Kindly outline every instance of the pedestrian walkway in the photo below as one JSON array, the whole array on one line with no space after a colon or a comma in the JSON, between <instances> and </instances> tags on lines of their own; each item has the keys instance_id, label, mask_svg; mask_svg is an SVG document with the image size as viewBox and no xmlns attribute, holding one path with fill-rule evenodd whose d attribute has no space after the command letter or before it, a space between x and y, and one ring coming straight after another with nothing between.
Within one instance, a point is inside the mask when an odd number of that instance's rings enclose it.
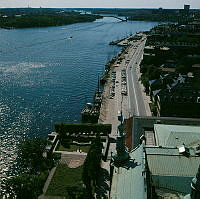
<instances>
[{"instance_id":1,"label":"pedestrian walkway","mask_svg":"<svg viewBox=\"0 0 200 199\"><path fill-rule=\"evenodd\" d=\"M72 153L69 154L67 153L63 153L62 152L61 157L60 163L65 164L67 164L69 168L76 168L82 165L83 165L84 162L87 155L87 153L81 154L83 153L79 153L76 152Z\"/></svg>"},{"instance_id":2,"label":"pedestrian walkway","mask_svg":"<svg viewBox=\"0 0 200 199\"><path fill-rule=\"evenodd\" d=\"M56 167L53 167L49 173L48 177L43 188L43 194L38 197L38 199L51 199L49 198L51 197L45 196L45 195L47 191L47 190L52 178L53 177L56 170ZM50 198L52 199L57 199L59 198Z\"/></svg>"}]
</instances>

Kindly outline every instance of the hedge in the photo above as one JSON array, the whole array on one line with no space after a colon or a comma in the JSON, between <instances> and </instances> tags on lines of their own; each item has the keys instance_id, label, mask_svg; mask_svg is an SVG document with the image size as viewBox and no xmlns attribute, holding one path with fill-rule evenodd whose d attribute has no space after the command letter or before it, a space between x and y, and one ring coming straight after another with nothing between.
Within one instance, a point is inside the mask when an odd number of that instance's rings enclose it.
<instances>
[{"instance_id":1,"label":"hedge","mask_svg":"<svg viewBox=\"0 0 200 199\"><path fill-rule=\"evenodd\" d=\"M66 133L72 134L76 133L75 134L81 133L81 134L85 133L90 134L92 131L95 134L100 133L101 136L101 132L103 135L107 135L111 133L112 124L99 124L81 123L56 123L55 126L55 131L61 136L66 135Z\"/></svg>"}]
</instances>

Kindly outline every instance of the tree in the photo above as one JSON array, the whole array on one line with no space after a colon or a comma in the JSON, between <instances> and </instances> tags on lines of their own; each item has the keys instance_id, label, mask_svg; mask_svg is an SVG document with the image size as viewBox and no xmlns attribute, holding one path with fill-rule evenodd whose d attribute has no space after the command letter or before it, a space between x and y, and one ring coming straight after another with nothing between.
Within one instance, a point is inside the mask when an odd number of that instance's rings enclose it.
<instances>
[{"instance_id":1,"label":"tree","mask_svg":"<svg viewBox=\"0 0 200 199\"><path fill-rule=\"evenodd\" d=\"M45 157L43 157L43 153L48 142L47 140L40 138L35 138L31 139L27 139L20 144L18 146L18 163L21 169L27 171L32 174L34 174L38 172L43 171L47 169L52 167L53 161L52 159L48 159Z\"/></svg>"},{"instance_id":2,"label":"tree","mask_svg":"<svg viewBox=\"0 0 200 199\"><path fill-rule=\"evenodd\" d=\"M194 71L193 75L194 73L193 83L194 87L200 89L200 71Z\"/></svg>"},{"instance_id":3,"label":"tree","mask_svg":"<svg viewBox=\"0 0 200 199\"><path fill-rule=\"evenodd\" d=\"M13 177L11 178L6 181L3 187L4 193L7 197L5 198L10 199L15 199L13 198L20 199L29 199L27 198L36 199L42 192L42 190L44 182L45 179L44 179L39 176L30 175L26 174L24 174L19 176Z\"/></svg>"},{"instance_id":4,"label":"tree","mask_svg":"<svg viewBox=\"0 0 200 199\"><path fill-rule=\"evenodd\" d=\"M101 159L102 155L101 150L102 152L102 146L101 139L99 134L97 134L95 139L92 143L89 151L85 160L83 167L83 171L82 176L83 182L85 185L89 195L92 198L94 191L95 186L96 188L96 184L100 168L101 168Z\"/></svg>"},{"instance_id":5,"label":"tree","mask_svg":"<svg viewBox=\"0 0 200 199\"><path fill-rule=\"evenodd\" d=\"M18 165L17 167L20 168L18 172L19 175L7 179L3 185L2 193L6 198L11 199L35 199L42 193L42 189L45 182L48 174L47 170L53 167L54 163L54 159L59 159L53 155L49 157L43 157L43 153L48 143L47 139L37 138L32 139L27 139L18 145L18 149L17 151L18 155L17 159Z\"/></svg>"}]
</instances>

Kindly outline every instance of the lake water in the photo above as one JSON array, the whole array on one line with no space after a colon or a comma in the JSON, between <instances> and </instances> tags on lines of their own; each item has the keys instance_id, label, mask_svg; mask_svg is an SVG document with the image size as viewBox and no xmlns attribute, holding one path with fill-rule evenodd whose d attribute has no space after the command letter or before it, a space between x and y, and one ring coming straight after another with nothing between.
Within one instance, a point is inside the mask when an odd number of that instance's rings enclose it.
<instances>
[{"instance_id":1,"label":"lake water","mask_svg":"<svg viewBox=\"0 0 200 199\"><path fill-rule=\"evenodd\" d=\"M16 144L23 138L39 136L46 137L53 129L54 123L59 122L79 122L81 110L86 102L92 101L93 95L97 87L97 76L103 72L105 63L120 51L119 47L107 45L110 41L119 39L131 33L148 30L159 23L152 22L122 22L113 18L105 17L94 22L86 23L80 23L71 25L56 27L9 30L0 29L0 175L2 179L5 175L8 169L8 165L11 165L15 157Z\"/></svg>"}]
</instances>

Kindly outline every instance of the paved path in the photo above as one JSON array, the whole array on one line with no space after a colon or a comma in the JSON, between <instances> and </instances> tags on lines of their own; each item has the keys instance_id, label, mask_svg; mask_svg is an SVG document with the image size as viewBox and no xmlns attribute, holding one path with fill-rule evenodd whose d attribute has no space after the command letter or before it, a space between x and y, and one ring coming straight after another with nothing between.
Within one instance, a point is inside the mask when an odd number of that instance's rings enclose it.
<instances>
[{"instance_id":1,"label":"paved path","mask_svg":"<svg viewBox=\"0 0 200 199\"><path fill-rule=\"evenodd\" d=\"M72 153L70 154L64 153L61 154L61 158L60 162L63 164L67 164L69 168L75 168L80 166L83 165L84 162L87 155L87 153L81 154L83 153Z\"/></svg>"},{"instance_id":2,"label":"paved path","mask_svg":"<svg viewBox=\"0 0 200 199\"><path fill-rule=\"evenodd\" d=\"M48 177L43 188L43 194L38 197L38 199L43 199L47 198L45 195L47 191L49 185L54 174L56 170L56 167L53 167L49 173Z\"/></svg>"},{"instance_id":3,"label":"paved path","mask_svg":"<svg viewBox=\"0 0 200 199\"><path fill-rule=\"evenodd\" d=\"M49 175L47 179L43 188L43 193L45 194L47 190L53 176L56 170L56 167L53 167L49 173Z\"/></svg>"}]
</instances>

